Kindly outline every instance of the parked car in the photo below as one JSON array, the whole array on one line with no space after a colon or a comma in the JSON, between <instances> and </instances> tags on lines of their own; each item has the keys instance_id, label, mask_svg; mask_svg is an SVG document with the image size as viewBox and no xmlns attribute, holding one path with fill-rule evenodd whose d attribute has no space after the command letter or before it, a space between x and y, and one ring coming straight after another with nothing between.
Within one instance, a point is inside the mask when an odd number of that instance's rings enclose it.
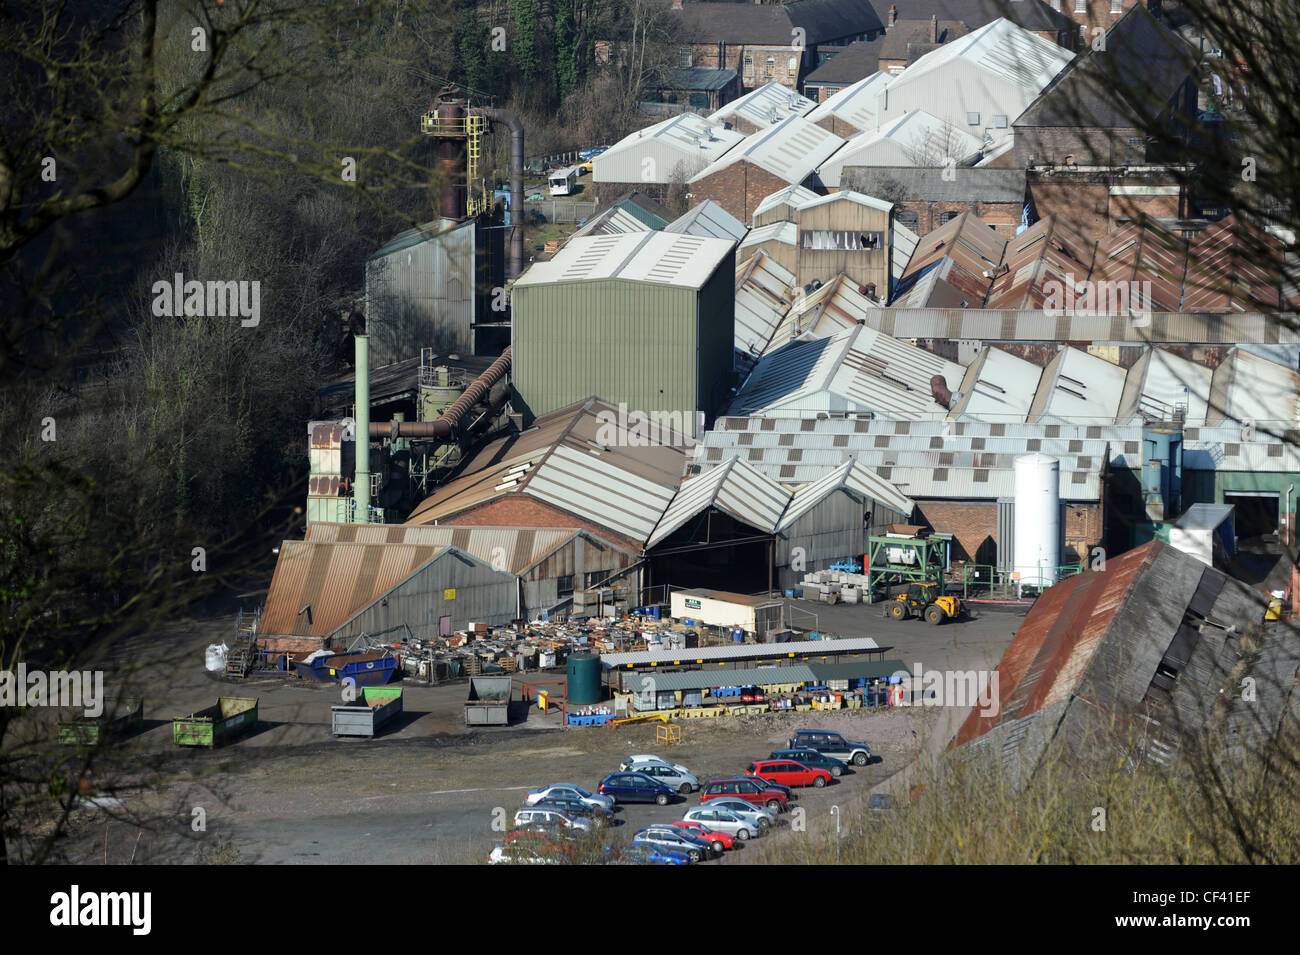
<instances>
[{"instance_id":1,"label":"parked car","mask_svg":"<svg viewBox=\"0 0 1300 955\"><path fill-rule=\"evenodd\" d=\"M545 808L526 808L516 811L514 818L515 828L573 829L589 831L595 824L592 818L567 813L557 809Z\"/></svg>"},{"instance_id":2,"label":"parked car","mask_svg":"<svg viewBox=\"0 0 1300 955\"><path fill-rule=\"evenodd\" d=\"M793 760L807 766L828 770L833 777L840 777L847 768L846 762L810 749L776 750L769 754L769 759L786 759Z\"/></svg>"},{"instance_id":3,"label":"parked car","mask_svg":"<svg viewBox=\"0 0 1300 955\"><path fill-rule=\"evenodd\" d=\"M776 789L759 778L743 776L712 780L702 788L700 798L701 804L723 797L737 797L751 803L776 811L781 811L786 808L788 798L787 791Z\"/></svg>"},{"instance_id":4,"label":"parked car","mask_svg":"<svg viewBox=\"0 0 1300 955\"><path fill-rule=\"evenodd\" d=\"M738 837L730 832L719 829L710 829L700 822L688 818L670 823L670 827L680 829L696 836L709 840L716 854L734 847Z\"/></svg>"},{"instance_id":5,"label":"parked car","mask_svg":"<svg viewBox=\"0 0 1300 955\"><path fill-rule=\"evenodd\" d=\"M675 763L653 754L638 754L626 758L620 765L620 771L634 771L634 766L654 763L668 766L683 774L690 774L689 769L685 766Z\"/></svg>"},{"instance_id":6,"label":"parked car","mask_svg":"<svg viewBox=\"0 0 1300 955\"><path fill-rule=\"evenodd\" d=\"M752 836L758 836L761 831L756 817L746 818L729 808L711 803L703 806L694 807L687 811L679 825L698 825L709 831L719 834L726 834L741 841L746 841Z\"/></svg>"},{"instance_id":7,"label":"parked car","mask_svg":"<svg viewBox=\"0 0 1300 955\"><path fill-rule=\"evenodd\" d=\"M614 807L614 801L609 797L597 794L592 794L581 787L570 783L556 783L534 790L529 791L525 796L525 805L532 806L544 799L555 798L576 799L588 805L612 811Z\"/></svg>"},{"instance_id":8,"label":"parked car","mask_svg":"<svg viewBox=\"0 0 1300 955\"><path fill-rule=\"evenodd\" d=\"M534 804L534 808L559 810L571 818L583 818L588 819L597 826L607 824L612 815L611 811L599 806L589 805L579 800L560 797L552 797L541 800Z\"/></svg>"},{"instance_id":9,"label":"parked car","mask_svg":"<svg viewBox=\"0 0 1300 955\"><path fill-rule=\"evenodd\" d=\"M569 860L561 854L543 851L534 846L523 843L501 843L496 845L490 853L487 860L489 864L565 864Z\"/></svg>"},{"instance_id":10,"label":"parked car","mask_svg":"<svg viewBox=\"0 0 1300 955\"><path fill-rule=\"evenodd\" d=\"M766 780L793 786L812 786L820 789L832 780L830 772L824 769L810 767L792 760L775 759L757 761L749 764L746 770L746 774Z\"/></svg>"},{"instance_id":11,"label":"parked car","mask_svg":"<svg viewBox=\"0 0 1300 955\"><path fill-rule=\"evenodd\" d=\"M846 740L840 733L828 731L807 729L798 731L788 741L788 749L809 749L858 766L866 765L873 757L869 746L863 742Z\"/></svg>"},{"instance_id":12,"label":"parked car","mask_svg":"<svg viewBox=\"0 0 1300 955\"><path fill-rule=\"evenodd\" d=\"M649 842L635 842L623 848L616 861L622 864L648 864L689 865L692 861L687 853Z\"/></svg>"},{"instance_id":13,"label":"parked car","mask_svg":"<svg viewBox=\"0 0 1300 955\"><path fill-rule=\"evenodd\" d=\"M628 771L642 773L674 789L684 795L699 789L700 783L699 778L677 766L660 761L633 761L625 762L623 768Z\"/></svg>"},{"instance_id":14,"label":"parked car","mask_svg":"<svg viewBox=\"0 0 1300 955\"><path fill-rule=\"evenodd\" d=\"M610 797L616 802L654 802L659 805L667 805L676 795L676 790L639 772L620 772L607 775L602 781L599 787L599 793Z\"/></svg>"},{"instance_id":15,"label":"parked car","mask_svg":"<svg viewBox=\"0 0 1300 955\"><path fill-rule=\"evenodd\" d=\"M632 839L632 844L648 844L685 853L692 862L698 862L706 858L712 851L711 845L698 840L683 832L667 826L661 827L648 827L637 832Z\"/></svg>"},{"instance_id":16,"label":"parked car","mask_svg":"<svg viewBox=\"0 0 1300 955\"><path fill-rule=\"evenodd\" d=\"M777 813L765 807L755 805L738 797L725 797L712 800L707 805L711 808L724 809L731 812L754 825L757 833L760 835L776 823Z\"/></svg>"}]
</instances>

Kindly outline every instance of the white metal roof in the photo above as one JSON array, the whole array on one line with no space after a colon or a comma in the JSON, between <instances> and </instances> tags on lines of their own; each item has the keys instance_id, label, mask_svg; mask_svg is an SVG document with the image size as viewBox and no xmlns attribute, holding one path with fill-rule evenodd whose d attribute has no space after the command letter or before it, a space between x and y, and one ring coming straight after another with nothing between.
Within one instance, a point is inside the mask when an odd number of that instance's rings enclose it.
<instances>
[{"instance_id":1,"label":"white metal roof","mask_svg":"<svg viewBox=\"0 0 1300 955\"><path fill-rule=\"evenodd\" d=\"M1233 514L1234 506L1229 504L1220 505L1204 503L1198 503L1190 506L1185 513L1174 522L1174 526L1184 530L1213 530L1230 518Z\"/></svg>"},{"instance_id":2,"label":"white metal roof","mask_svg":"<svg viewBox=\"0 0 1300 955\"><path fill-rule=\"evenodd\" d=\"M696 182L714 174L738 162L746 161L792 184L801 184L844 145L844 140L797 115L791 115L770 128L757 132L692 177L689 181Z\"/></svg>"},{"instance_id":3,"label":"white metal roof","mask_svg":"<svg viewBox=\"0 0 1300 955\"><path fill-rule=\"evenodd\" d=\"M771 127L791 116L803 115L811 111L817 104L813 101L776 82L770 82L731 102L708 117L709 121L716 124L728 121L732 116L738 116L761 128Z\"/></svg>"},{"instance_id":4,"label":"white metal roof","mask_svg":"<svg viewBox=\"0 0 1300 955\"><path fill-rule=\"evenodd\" d=\"M810 121L819 122L828 117L834 117L850 124L864 132L874 131L878 126L876 109L878 94L895 78L887 72L879 71L840 90L815 107L807 116Z\"/></svg>"},{"instance_id":5,"label":"white metal roof","mask_svg":"<svg viewBox=\"0 0 1300 955\"><path fill-rule=\"evenodd\" d=\"M650 535L673 496L674 490L638 476L619 466L616 458L592 449L586 452L564 445L556 446L528 480L528 492L538 499L612 529L633 540L644 541Z\"/></svg>"},{"instance_id":6,"label":"white metal roof","mask_svg":"<svg viewBox=\"0 0 1300 955\"><path fill-rule=\"evenodd\" d=\"M516 287L615 278L698 289L704 285L735 246L730 240L662 232L588 236L572 239L562 247L552 260L532 265L516 282Z\"/></svg>"},{"instance_id":7,"label":"white metal roof","mask_svg":"<svg viewBox=\"0 0 1300 955\"><path fill-rule=\"evenodd\" d=\"M783 220L752 229L738 247L738 251L754 249L761 244L774 241L793 246L798 244L798 230L796 224L791 221Z\"/></svg>"},{"instance_id":8,"label":"white metal roof","mask_svg":"<svg viewBox=\"0 0 1300 955\"><path fill-rule=\"evenodd\" d=\"M764 350L775 329L790 306L789 301L796 283L795 276L760 249L752 256L738 264L735 306L735 349L755 356Z\"/></svg>"},{"instance_id":9,"label":"white metal roof","mask_svg":"<svg viewBox=\"0 0 1300 955\"><path fill-rule=\"evenodd\" d=\"M773 532L791 498L791 492L740 459L734 459L724 467L713 469L706 475L684 480L646 544L648 549L670 535L693 517L712 506L724 511L742 523L762 531Z\"/></svg>"},{"instance_id":10,"label":"white metal roof","mask_svg":"<svg viewBox=\"0 0 1300 955\"><path fill-rule=\"evenodd\" d=\"M777 528L778 532L783 531L831 494L842 489L846 489L868 499L880 502L898 511L910 514L914 507L914 503L889 482L883 479L873 470L854 459L849 459L817 481L800 486L796 489L789 505Z\"/></svg>"},{"instance_id":11,"label":"white metal roof","mask_svg":"<svg viewBox=\"0 0 1300 955\"><path fill-rule=\"evenodd\" d=\"M947 412L932 400L929 381L937 373L956 381L964 371L961 366L859 324L825 339L792 342L765 356L733 401L731 414L762 413L872 412L880 416L916 418L941 416Z\"/></svg>"},{"instance_id":12,"label":"white metal roof","mask_svg":"<svg viewBox=\"0 0 1300 955\"><path fill-rule=\"evenodd\" d=\"M713 161L745 139L744 133L725 129L721 122L711 121L693 113L683 113L628 135L593 159L593 182L645 182L647 170L652 173L650 182L669 182L679 161L689 174ZM653 159L653 169L647 169L646 158Z\"/></svg>"},{"instance_id":13,"label":"white metal roof","mask_svg":"<svg viewBox=\"0 0 1300 955\"><path fill-rule=\"evenodd\" d=\"M945 165L949 158L958 165L964 165L981 151L983 141L923 110L915 109L904 113L873 132L865 132L849 139L846 145L821 167L818 174L827 187L839 187L843 168L847 166L921 166L932 167Z\"/></svg>"},{"instance_id":14,"label":"white metal roof","mask_svg":"<svg viewBox=\"0 0 1300 955\"><path fill-rule=\"evenodd\" d=\"M792 209L797 208L808 202L819 198L818 194L798 184L793 184L767 196L761 200L754 212L754 217L775 208L784 205Z\"/></svg>"},{"instance_id":15,"label":"white metal roof","mask_svg":"<svg viewBox=\"0 0 1300 955\"><path fill-rule=\"evenodd\" d=\"M843 190L823 196L816 196L801 203L796 211L802 212L808 209L836 202L850 202L882 212L889 213L894 208L893 203L850 190Z\"/></svg>"},{"instance_id":16,"label":"white metal roof","mask_svg":"<svg viewBox=\"0 0 1300 955\"><path fill-rule=\"evenodd\" d=\"M869 638L843 638L815 641L794 641L777 644L738 644L682 650L649 651L601 654L601 663L608 667L631 666L647 666L653 664L672 664L753 658L797 658L804 655L818 656L835 653L853 653L879 649L878 643Z\"/></svg>"},{"instance_id":17,"label":"white metal roof","mask_svg":"<svg viewBox=\"0 0 1300 955\"><path fill-rule=\"evenodd\" d=\"M1139 424L1145 419L1172 420L1179 405L1184 413L1184 426L1197 426L1205 424L1212 378L1211 370L1171 352L1149 347L1145 354L1129 369L1117 416L1117 424Z\"/></svg>"},{"instance_id":18,"label":"white metal roof","mask_svg":"<svg viewBox=\"0 0 1300 955\"><path fill-rule=\"evenodd\" d=\"M901 278L920 240L918 235L900 222L894 220L891 225L892 229L890 278L890 288L889 292L891 297L898 282Z\"/></svg>"},{"instance_id":19,"label":"white metal roof","mask_svg":"<svg viewBox=\"0 0 1300 955\"><path fill-rule=\"evenodd\" d=\"M713 200L707 199L665 227L663 232L678 233L727 239L737 242L744 238L748 228Z\"/></svg>"},{"instance_id":20,"label":"white metal roof","mask_svg":"<svg viewBox=\"0 0 1300 955\"><path fill-rule=\"evenodd\" d=\"M1213 424L1252 422L1259 427L1271 425L1279 429L1294 428L1300 423L1300 373L1236 347L1213 373L1211 407L1208 413L1208 423Z\"/></svg>"},{"instance_id":21,"label":"white metal roof","mask_svg":"<svg viewBox=\"0 0 1300 955\"><path fill-rule=\"evenodd\" d=\"M976 65L993 76L1015 85L1036 95L1074 58L1069 51L1001 17L966 36L958 38L922 56L894 79L894 85L914 81L959 59Z\"/></svg>"},{"instance_id":22,"label":"white metal roof","mask_svg":"<svg viewBox=\"0 0 1300 955\"><path fill-rule=\"evenodd\" d=\"M1126 376L1125 369L1079 349L1068 347L1063 349L1045 370L1030 410L1031 418L1039 423L1112 424L1115 420Z\"/></svg>"},{"instance_id":23,"label":"white metal roof","mask_svg":"<svg viewBox=\"0 0 1300 955\"><path fill-rule=\"evenodd\" d=\"M950 412L949 418L975 419L994 422L1022 422L1026 420L1043 373L1040 367L1000 349L986 346L968 369L961 383L947 382L950 389L961 392L961 396Z\"/></svg>"}]
</instances>

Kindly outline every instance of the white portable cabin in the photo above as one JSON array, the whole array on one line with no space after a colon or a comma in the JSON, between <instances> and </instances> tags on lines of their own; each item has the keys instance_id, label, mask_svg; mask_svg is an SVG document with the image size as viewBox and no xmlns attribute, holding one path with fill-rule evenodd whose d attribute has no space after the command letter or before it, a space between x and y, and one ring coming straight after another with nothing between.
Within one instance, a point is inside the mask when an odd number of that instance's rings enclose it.
<instances>
[{"instance_id":1,"label":"white portable cabin","mask_svg":"<svg viewBox=\"0 0 1300 955\"><path fill-rule=\"evenodd\" d=\"M573 166L551 171L549 175L550 192L552 196L567 196L572 194L578 177L578 166Z\"/></svg>"}]
</instances>

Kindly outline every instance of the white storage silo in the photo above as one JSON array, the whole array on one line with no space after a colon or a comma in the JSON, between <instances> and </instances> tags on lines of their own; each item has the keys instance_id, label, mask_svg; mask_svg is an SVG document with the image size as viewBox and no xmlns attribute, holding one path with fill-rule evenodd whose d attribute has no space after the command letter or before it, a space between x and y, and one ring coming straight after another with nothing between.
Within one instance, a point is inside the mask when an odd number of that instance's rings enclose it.
<instances>
[{"instance_id":1,"label":"white storage silo","mask_svg":"<svg viewBox=\"0 0 1300 955\"><path fill-rule=\"evenodd\" d=\"M1055 583L1060 556L1059 462L1054 458L1040 454L1029 454L1017 458L1015 462L1015 504L1013 570L1019 573L1021 585L1043 588Z\"/></svg>"}]
</instances>

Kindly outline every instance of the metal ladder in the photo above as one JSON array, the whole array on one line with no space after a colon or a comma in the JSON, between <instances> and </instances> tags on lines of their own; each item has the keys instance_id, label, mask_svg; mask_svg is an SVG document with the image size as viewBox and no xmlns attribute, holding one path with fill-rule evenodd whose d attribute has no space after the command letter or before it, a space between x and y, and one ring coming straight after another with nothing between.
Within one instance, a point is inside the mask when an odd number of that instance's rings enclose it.
<instances>
[{"instance_id":1,"label":"metal ladder","mask_svg":"<svg viewBox=\"0 0 1300 955\"><path fill-rule=\"evenodd\" d=\"M260 606L253 614L246 614L242 609L238 612L235 623L235 634L233 642L226 659L226 676L244 679L253 667L257 629L260 621L261 610Z\"/></svg>"}]
</instances>

